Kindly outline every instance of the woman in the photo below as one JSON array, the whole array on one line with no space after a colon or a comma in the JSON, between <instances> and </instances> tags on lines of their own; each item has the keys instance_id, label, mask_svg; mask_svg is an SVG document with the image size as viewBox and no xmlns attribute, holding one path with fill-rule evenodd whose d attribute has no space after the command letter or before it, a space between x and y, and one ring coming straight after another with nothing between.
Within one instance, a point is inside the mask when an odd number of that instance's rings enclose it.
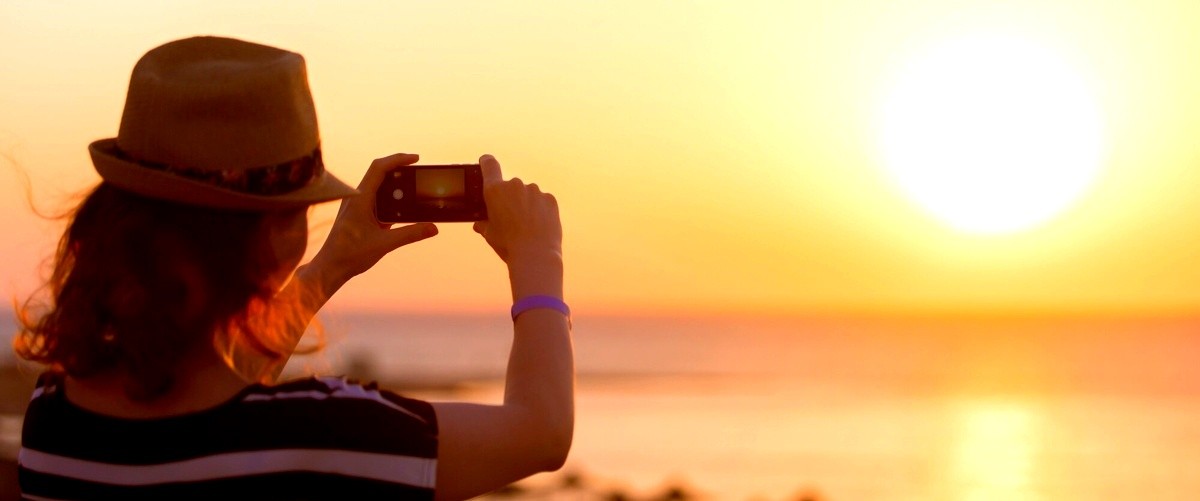
<instances>
[{"instance_id":1,"label":"woman","mask_svg":"<svg viewBox=\"0 0 1200 501\"><path fill-rule=\"evenodd\" d=\"M386 172L417 162L417 155L399 154L375 160L355 191L324 170L303 60L298 54L232 39L200 37L170 42L147 53L134 68L118 137L94 142L89 151L103 181L76 209L58 248L47 307L25 306L15 347L22 357L48 365L29 405L19 460L21 488L28 498L346 498L461 499L484 493L531 474L561 467L570 446L573 424L573 371L568 310L562 300L561 227L555 198L517 180L504 180L494 157L481 157L489 219L474 226L509 268L514 304L514 335L503 404L427 403L339 378L310 378L273 384L312 316L340 287L394 249L436 235L432 223L390 228L373 217L374 193ZM312 204L340 199L342 206L325 243L310 263L297 268L307 242L307 210Z\"/></svg>"}]
</instances>

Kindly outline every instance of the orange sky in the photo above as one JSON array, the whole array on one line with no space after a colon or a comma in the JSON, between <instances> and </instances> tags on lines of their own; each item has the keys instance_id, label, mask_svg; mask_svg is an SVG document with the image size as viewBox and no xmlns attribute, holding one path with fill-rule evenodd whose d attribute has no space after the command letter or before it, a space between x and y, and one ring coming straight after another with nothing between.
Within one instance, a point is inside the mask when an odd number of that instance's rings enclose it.
<instances>
[{"instance_id":1,"label":"orange sky","mask_svg":"<svg viewBox=\"0 0 1200 501\"><path fill-rule=\"evenodd\" d=\"M401 2L348 6L333 2L194 2L5 2L0 8L0 187L0 293L25 294L37 284L36 268L56 240L59 228L32 215L21 189L21 171L31 178L38 207L54 211L97 180L85 153L88 141L115 135L129 73L139 55L165 41L201 33L231 36L296 50L306 56L330 170L355 182L372 158L398 151L420 152L427 163L468 161L490 151L514 174L557 194L563 209L569 302L580 312L1012 312L1191 312L1200 306L1200 267L1194 260L1200 237L1200 57L1200 3L1183 1L1036 1L998 2L944 1L764 2L473 2L460 4ZM946 227L905 198L884 176L871 118L890 75L919 48L978 30L1011 34L1051 47L1082 74L1096 94L1107 127L1102 174L1078 203L1040 228L999 236L971 236ZM497 309L508 305L504 269L468 226L444 224L438 238L401 250L346 287L336 301L337 308L417 310ZM333 207L321 207L316 222L331 220Z\"/></svg>"}]
</instances>

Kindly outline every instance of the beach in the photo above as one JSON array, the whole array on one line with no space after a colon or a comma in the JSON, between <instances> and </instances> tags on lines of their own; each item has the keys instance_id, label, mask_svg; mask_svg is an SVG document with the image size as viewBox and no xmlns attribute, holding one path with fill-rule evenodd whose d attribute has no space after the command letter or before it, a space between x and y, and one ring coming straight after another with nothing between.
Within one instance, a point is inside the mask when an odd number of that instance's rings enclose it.
<instances>
[{"instance_id":1,"label":"beach","mask_svg":"<svg viewBox=\"0 0 1200 501\"><path fill-rule=\"evenodd\" d=\"M574 321L578 372L576 433L571 455L562 471L538 475L489 497L500 499L534 499L935 500L1191 499L1200 489L1200 454L1192 446L1200 435L1200 379L1195 362L1194 318L838 319L580 317ZM510 333L504 316L420 316L329 314L324 321L330 346L320 355L294 358L287 374L342 373L379 380L407 395L434 400L499 401ZM5 378L17 395L23 386Z\"/></svg>"}]
</instances>

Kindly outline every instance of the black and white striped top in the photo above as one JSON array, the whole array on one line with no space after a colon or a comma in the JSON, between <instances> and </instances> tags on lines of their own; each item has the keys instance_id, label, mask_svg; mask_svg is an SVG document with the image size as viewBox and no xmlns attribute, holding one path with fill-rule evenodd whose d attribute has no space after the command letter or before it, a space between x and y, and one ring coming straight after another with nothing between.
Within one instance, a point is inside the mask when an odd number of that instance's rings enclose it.
<instances>
[{"instance_id":1,"label":"black and white striped top","mask_svg":"<svg viewBox=\"0 0 1200 501\"><path fill-rule=\"evenodd\" d=\"M24 498L32 500L84 499L374 499L432 499L435 485L437 442L436 416L431 404L335 377L308 378L271 386L252 385L224 404L205 411L167 418L143 420L123 419L96 414L73 405L65 398L59 378L45 374L41 379L26 414L19 457L19 479Z\"/></svg>"}]
</instances>

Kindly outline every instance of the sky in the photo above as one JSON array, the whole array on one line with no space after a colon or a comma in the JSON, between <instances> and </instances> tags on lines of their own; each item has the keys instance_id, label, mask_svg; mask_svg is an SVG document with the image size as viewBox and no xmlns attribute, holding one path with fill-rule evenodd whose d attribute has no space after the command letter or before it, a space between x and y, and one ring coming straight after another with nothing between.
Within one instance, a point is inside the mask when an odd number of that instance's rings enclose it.
<instances>
[{"instance_id":1,"label":"sky","mask_svg":"<svg viewBox=\"0 0 1200 501\"><path fill-rule=\"evenodd\" d=\"M1200 308L1200 268L1195 258L1200 240L1200 128L1200 3L1184 1L1041 1L579 2L523 1L469 2L15 1L0 3L0 285L4 296L22 298L38 286L62 226L35 215L24 187L28 178L34 208L60 213L98 180L85 151L88 142L116 134L130 71L141 54L166 41L201 34L229 36L297 51L306 57L328 169L354 185L373 159L396 152L420 153L423 163L463 163L492 152L506 171L557 195L563 213L567 300L578 314L1189 314ZM982 32L1035 45L1078 78L1098 110L1090 121L1100 132L1095 173L1061 211L1036 225L1000 234L976 234L945 223L897 183L880 136L881 104L920 55ZM467 224L443 224L437 238L401 249L343 288L330 307L347 310L428 311L495 311L509 303L505 268ZM328 204L313 213L312 255L336 210ZM1031 112L1029 126L1047 123Z\"/></svg>"}]
</instances>

